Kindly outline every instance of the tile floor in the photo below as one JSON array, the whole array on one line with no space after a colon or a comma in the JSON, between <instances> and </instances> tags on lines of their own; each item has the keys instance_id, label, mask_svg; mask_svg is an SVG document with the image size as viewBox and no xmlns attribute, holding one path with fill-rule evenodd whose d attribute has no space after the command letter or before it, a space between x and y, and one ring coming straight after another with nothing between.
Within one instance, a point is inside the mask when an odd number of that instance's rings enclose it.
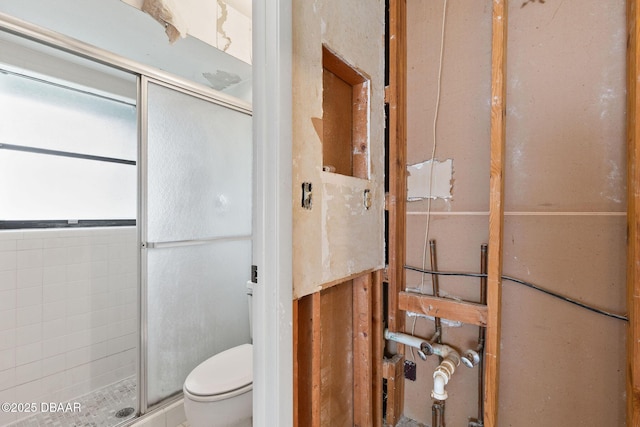
<instances>
[{"instance_id":1,"label":"tile floor","mask_svg":"<svg viewBox=\"0 0 640 427\"><path fill-rule=\"evenodd\" d=\"M131 415L121 418L116 418L116 413L124 408L136 408L137 404L136 381L135 377L131 377L73 400L71 403L80 403L81 412L64 412L40 413L28 418L18 421L6 427L112 427L134 417L136 410Z\"/></svg>"}]
</instances>

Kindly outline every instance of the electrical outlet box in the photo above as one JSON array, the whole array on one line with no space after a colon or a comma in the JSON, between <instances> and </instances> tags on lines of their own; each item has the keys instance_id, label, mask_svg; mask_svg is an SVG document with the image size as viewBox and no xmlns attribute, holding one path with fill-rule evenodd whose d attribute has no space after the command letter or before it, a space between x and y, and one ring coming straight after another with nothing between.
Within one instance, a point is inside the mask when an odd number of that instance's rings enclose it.
<instances>
[{"instance_id":1,"label":"electrical outlet box","mask_svg":"<svg viewBox=\"0 0 640 427\"><path fill-rule=\"evenodd\" d=\"M417 366L415 362L407 360L405 360L404 365L404 374L405 378L409 380L414 381L416 380L416 376Z\"/></svg>"}]
</instances>

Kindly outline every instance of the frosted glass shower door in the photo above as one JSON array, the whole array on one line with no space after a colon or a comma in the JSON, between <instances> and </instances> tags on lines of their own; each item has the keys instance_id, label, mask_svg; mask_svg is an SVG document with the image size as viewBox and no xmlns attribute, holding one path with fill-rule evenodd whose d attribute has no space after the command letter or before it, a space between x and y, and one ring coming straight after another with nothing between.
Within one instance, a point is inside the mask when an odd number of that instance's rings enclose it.
<instances>
[{"instance_id":1,"label":"frosted glass shower door","mask_svg":"<svg viewBox=\"0 0 640 427\"><path fill-rule=\"evenodd\" d=\"M143 85L143 99L146 91L147 108L146 121L146 172L144 178L147 199L143 203L146 221L143 227L143 269L146 273L146 287L147 355L146 359L147 406L152 405L180 391L187 375L199 363L218 352L249 341L249 318L245 283L249 280L251 260L252 151L250 115L215 103L210 100L149 81Z\"/></svg>"}]
</instances>

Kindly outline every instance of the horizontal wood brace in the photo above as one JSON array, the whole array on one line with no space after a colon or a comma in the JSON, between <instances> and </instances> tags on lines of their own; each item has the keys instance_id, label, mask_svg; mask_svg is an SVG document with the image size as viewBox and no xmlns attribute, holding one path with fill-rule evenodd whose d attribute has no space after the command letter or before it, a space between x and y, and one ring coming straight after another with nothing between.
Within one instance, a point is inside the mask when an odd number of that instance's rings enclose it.
<instances>
[{"instance_id":1,"label":"horizontal wood brace","mask_svg":"<svg viewBox=\"0 0 640 427\"><path fill-rule=\"evenodd\" d=\"M486 326L487 322L487 306L471 302L459 301L410 292L400 292L399 297L399 309L429 316L437 317L479 326Z\"/></svg>"}]
</instances>

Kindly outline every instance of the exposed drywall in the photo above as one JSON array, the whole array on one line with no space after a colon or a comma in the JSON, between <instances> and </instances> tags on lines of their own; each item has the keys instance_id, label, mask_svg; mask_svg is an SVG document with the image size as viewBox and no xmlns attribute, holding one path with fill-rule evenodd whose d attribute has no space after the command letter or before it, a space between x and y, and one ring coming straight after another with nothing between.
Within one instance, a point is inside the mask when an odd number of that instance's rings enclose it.
<instances>
[{"instance_id":1,"label":"exposed drywall","mask_svg":"<svg viewBox=\"0 0 640 427\"><path fill-rule=\"evenodd\" d=\"M414 201L428 198L437 199L435 198L451 199L453 175L453 163L450 158L444 161L430 160L407 166L407 200Z\"/></svg>"},{"instance_id":2,"label":"exposed drywall","mask_svg":"<svg viewBox=\"0 0 640 427\"><path fill-rule=\"evenodd\" d=\"M507 124L505 191L504 272L612 312L625 313L625 45L625 1L548 0L544 2L513 0L509 2ZM600 316L512 283L503 282L502 329L498 425L525 427L543 425L624 425L625 393L625 323ZM436 239L440 270L479 271L480 244L487 241L491 25L491 0L449 2L446 24L441 99L436 159L452 158L456 167L451 201L433 200L428 237ZM427 161L431 154L443 1L408 1L408 163ZM477 373L460 367L448 385L447 424L466 425L469 417L476 417ZM437 361L418 362L418 381L405 383L405 414L428 425L431 421L430 403L431 375ZM422 265L425 238L427 201L407 204L407 264ZM445 293L478 302L478 279L442 278L439 286ZM476 327L444 328L444 340L463 350L478 339ZM431 336L434 322L417 320L415 335ZM418 273L407 273L407 286L420 288L423 280ZM432 289L429 277L424 278L424 291ZM407 318L408 331L413 328L413 318Z\"/></svg>"},{"instance_id":3,"label":"exposed drywall","mask_svg":"<svg viewBox=\"0 0 640 427\"><path fill-rule=\"evenodd\" d=\"M377 0L362 2L346 2L337 0L297 1L293 2L293 163L293 216L294 254L293 267L294 297L300 297L320 290L324 284L331 283L367 270L383 267L384 152L384 2ZM322 138L323 96L322 48L324 44L354 68L371 79L370 91L369 148L370 176L367 180L322 171L323 161ZM301 190L303 181L313 183L313 204L311 209L303 209L301 205ZM365 189L371 190L372 205L368 210L364 206L364 193Z\"/></svg>"}]
</instances>

